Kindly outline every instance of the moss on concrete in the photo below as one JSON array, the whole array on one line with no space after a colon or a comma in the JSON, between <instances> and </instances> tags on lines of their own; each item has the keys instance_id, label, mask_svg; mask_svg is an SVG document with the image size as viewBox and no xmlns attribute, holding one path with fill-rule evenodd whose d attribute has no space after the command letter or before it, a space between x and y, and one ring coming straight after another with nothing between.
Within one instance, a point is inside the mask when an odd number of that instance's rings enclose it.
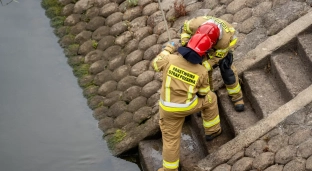
<instances>
[{"instance_id":1,"label":"moss on concrete","mask_svg":"<svg viewBox=\"0 0 312 171\"><path fill-rule=\"evenodd\" d=\"M110 150L114 149L116 145L117 144L123 140L126 135L126 132L122 130L118 129L117 129L113 135L114 136L111 136L108 140L107 138L107 143Z\"/></svg>"},{"instance_id":2,"label":"moss on concrete","mask_svg":"<svg viewBox=\"0 0 312 171\"><path fill-rule=\"evenodd\" d=\"M89 64L81 64L83 65L74 66L73 68L73 72L75 76L79 78L85 75L89 74L89 70L90 66Z\"/></svg>"}]
</instances>

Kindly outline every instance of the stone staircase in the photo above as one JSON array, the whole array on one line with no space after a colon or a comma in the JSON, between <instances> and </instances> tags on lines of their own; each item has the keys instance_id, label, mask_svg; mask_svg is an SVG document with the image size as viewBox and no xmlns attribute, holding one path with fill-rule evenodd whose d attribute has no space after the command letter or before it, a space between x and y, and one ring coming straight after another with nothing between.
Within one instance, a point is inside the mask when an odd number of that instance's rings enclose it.
<instances>
[{"instance_id":1,"label":"stone staircase","mask_svg":"<svg viewBox=\"0 0 312 171\"><path fill-rule=\"evenodd\" d=\"M312 25L282 46L272 52L241 73L242 80L241 83L244 95L245 105L245 111L240 113L235 111L227 94L225 87L219 88L216 93L218 97L221 121L221 125L223 129L222 135L210 142L204 141L204 131L202 125L202 118L196 114L187 117L182 131L181 142L180 169L186 171L191 171L194 166L199 161L209 154L215 152L221 146L237 136L244 130L255 124L260 120L268 116L277 109L295 97L299 93L308 87L312 84ZM148 140L140 142L139 147L139 152L142 169L145 171L154 171L162 166L162 145L161 138L158 139Z\"/></svg>"}]
</instances>

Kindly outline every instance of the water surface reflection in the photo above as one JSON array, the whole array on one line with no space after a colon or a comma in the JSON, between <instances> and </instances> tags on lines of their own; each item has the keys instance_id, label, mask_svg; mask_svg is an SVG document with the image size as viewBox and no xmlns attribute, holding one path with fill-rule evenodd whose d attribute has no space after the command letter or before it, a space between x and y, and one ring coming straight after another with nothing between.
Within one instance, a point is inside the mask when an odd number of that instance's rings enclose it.
<instances>
[{"instance_id":1,"label":"water surface reflection","mask_svg":"<svg viewBox=\"0 0 312 171\"><path fill-rule=\"evenodd\" d=\"M124 171L140 171L136 164L111 156L105 143L102 139L102 133L97 127L97 122L92 116L92 111L88 108L86 100L82 94L82 89L77 85L77 80L74 76L61 47L57 44L58 38L53 34L53 30L49 25L49 19L44 15L44 9L40 6L41 0L24 1L14 2L6 6L0 6L0 112L0 162L1 170L10 171Z\"/></svg>"}]
</instances>

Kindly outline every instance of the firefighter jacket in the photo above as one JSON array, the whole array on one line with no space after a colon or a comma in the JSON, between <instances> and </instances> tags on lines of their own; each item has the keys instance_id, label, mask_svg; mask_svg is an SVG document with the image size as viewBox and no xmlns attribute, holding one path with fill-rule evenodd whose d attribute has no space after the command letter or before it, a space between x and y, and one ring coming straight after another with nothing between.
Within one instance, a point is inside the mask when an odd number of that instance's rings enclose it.
<instances>
[{"instance_id":1,"label":"firefighter jacket","mask_svg":"<svg viewBox=\"0 0 312 171\"><path fill-rule=\"evenodd\" d=\"M160 96L160 106L163 110L172 112L185 111L189 110L196 106L198 102L198 98L197 94L201 96L205 96L210 90L208 74L206 68L199 64L193 64L184 59L182 55L178 53L173 54L165 49L159 54L158 54L151 64L155 71L158 72L162 71L162 77L163 79Z\"/></svg>"},{"instance_id":2,"label":"firefighter jacket","mask_svg":"<svg viewBox=\"0 0 312 171\"><path fill-rule=\"evenodd\" d=\"M184 47L190 38L196 31L199 26L206 22L208 22L213 23L217 25L220 31L220 35L218 40L217 41L217 42L208 53L208 59L211 59L208 64L207 61L204 61L203 64L208 71L212 70L212 66L216 64L221 59L226 56L229 51L233 50L233 49L237 42L236 32L233 26L227 22L221 19L210 16L200 16L184 22L184 24L181 31L181 43ZM218 59L213 59L216 57Z\"/></svg>"}]
</instances>

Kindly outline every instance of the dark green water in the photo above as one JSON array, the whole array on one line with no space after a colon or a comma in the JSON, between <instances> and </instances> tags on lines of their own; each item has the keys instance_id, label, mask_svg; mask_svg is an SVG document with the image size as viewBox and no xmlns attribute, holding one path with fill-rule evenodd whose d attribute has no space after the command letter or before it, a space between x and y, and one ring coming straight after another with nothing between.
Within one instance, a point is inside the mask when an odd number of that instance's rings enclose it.
<instances>
[{"instance_id":1,"label":"dark green water","mask_svg":"<svg viewBox=\"0 0 312 171\"><path fill-rule=\"evenodd\" d=\"M54 34L44 10L40 4L41 0L18 0L19 3L13 2L6 6L0 6L0 132L0 166L3 171L140 171L137 164L112 156L108 150L105 142L102 138L102 133L97 127L97 122L92 116L92 111L88 108L86 99L82 96L82 90L77 83L77 79L73 74L61 47L57 43L58 39ZM11 0L1 0L5 3Z\"/></svg>"}]
</instances>

